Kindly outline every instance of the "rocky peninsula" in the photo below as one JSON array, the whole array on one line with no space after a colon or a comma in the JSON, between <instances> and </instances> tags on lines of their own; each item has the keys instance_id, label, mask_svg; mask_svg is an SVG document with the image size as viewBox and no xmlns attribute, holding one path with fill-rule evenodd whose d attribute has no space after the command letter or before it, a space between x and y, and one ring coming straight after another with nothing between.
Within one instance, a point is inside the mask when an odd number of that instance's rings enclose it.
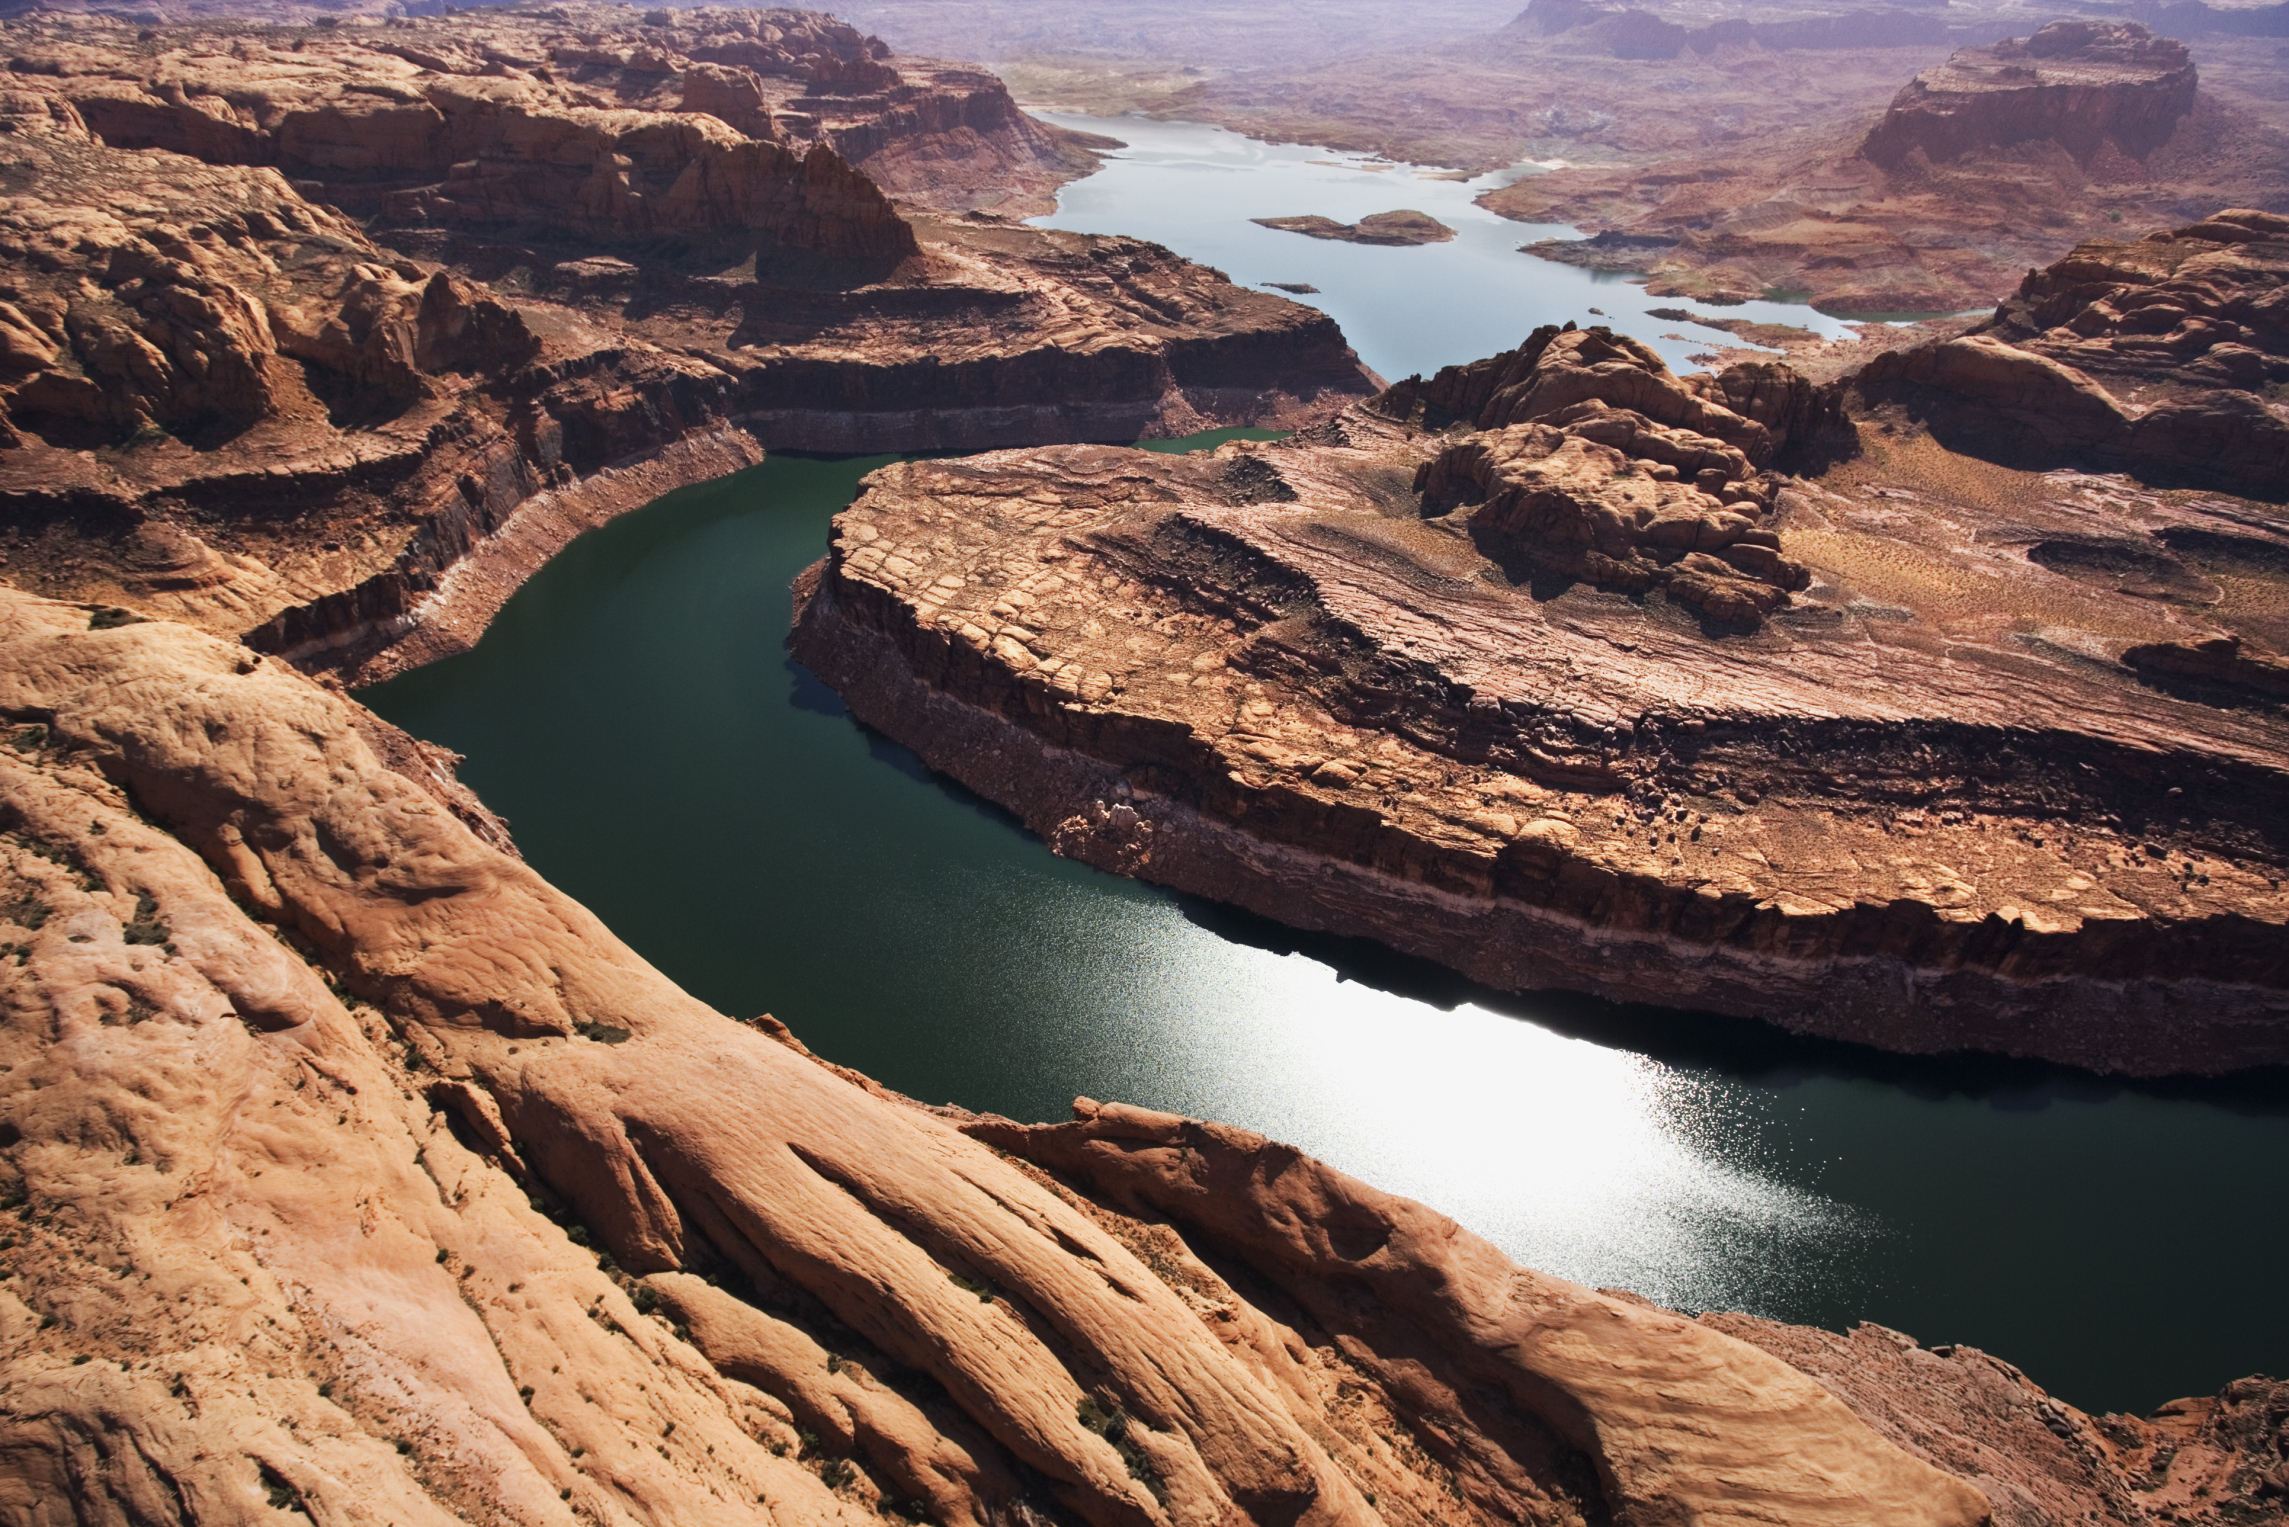
<instances>
[{"instance_id":1,"label":"rocky peninsula","mask_svg":"<svg viewBox=\"0 0 2289 1527\"><path fill-rule=\"evenodd\" d=\"M1988 1050L2128 1073L2216 1072L2289 1060L2282 828L2289 761L2278 602L2289 520L2238 493L2279 492L2284 421L2262 382L2289 354L2278 324L2289 221L2235 212L2139 244L2095 246L2035 275L1992 332L1885 357L1851 380L1817 387L1776 361L1680 380L1637 343L1602 329L1538 331L1519 351L1408 383L1286 442L1179 460L1095 447L1014 452L886 469L838 523L834 551L806 592L792 646L870 722L1025 819L1060 852L1316 928L1368 935L1505 989L1556 987L1764 1017L1787 1028L1908 1051ZM2142 376L2198 374L2172 398L2129 403L2063 362L2000 337L2049 323L2030 345L2096 347ZM2039 461L1988 448L2041 440Z\"/></svg>"},{"instance_id":2,"label":"rocky peninsula","mask_svg":"<svg viewBox=\"0 0 2289 1527\"><path fill-rule=\"evenodd\" d=\"M841 450L955 448L1312 421L1373 388L1330 319L1133 240L1025 230L1009 217L1093 162L1083 148L1018 112L990 74L891 54L879 42L813 13L570 6L347 25L152 28L49 17L7 23L6 159L16 192L0 219L0 492L10 576L23 587L180 618L311 666L366 679L467 643L519 580L585 525L780 447Z\"/></svg>"}]
</instances>

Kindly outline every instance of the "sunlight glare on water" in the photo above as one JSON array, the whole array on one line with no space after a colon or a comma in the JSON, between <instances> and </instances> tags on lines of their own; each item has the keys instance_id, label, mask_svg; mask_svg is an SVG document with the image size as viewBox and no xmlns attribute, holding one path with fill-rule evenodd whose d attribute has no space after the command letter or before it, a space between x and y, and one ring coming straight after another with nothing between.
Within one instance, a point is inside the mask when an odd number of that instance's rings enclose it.
<instances>
[{"instance_id":1,"label":"sunlight glare on water","mask_svg":"<svg viewBox=\"0 0 2289 1527\"><path fill-rule=\"evenodd\" d=\"M1029 988L1011 992L1013 1008L1039 999L1071 1025L1062 1035L1010 1035L1035 1048L1068 1040L1107 1100L1132 1101L1201 1118L1236 1121L1453 1216L1531 1266L1697 1308L1769 1306L1776 1284L1833 1278L1862 1215L1773 1178L1744 1154L1743 1115L1756 1100L1644 1055L1568 1037L1466 1001L1447 1008L1344 978L1322 961L1217 938L1164 898L1107 898L1085 883L1048 896L1018 883L1024 870L999 866L956 873L945 889L957 905L1027 905L1030 916L1002 926L982 956Z\"/></svg>"},{"instance_id":2,"label":"sunlight glare on water","mask_svg":"<svg viewBox=\"0 0 2289 1527\"><path fill-rule=\"evenodd\" d=\"M825 547L828 523L873 464L778 455L760 468L673 495L576 541L517 595L475 647L367 694L386 718L468 756L461 774L510 821L528 861L699 999L735 1016L774 1011L819 1053L916 1097L1029 1119L1060 1118L1076 1093L1217 1119L1263 1132L1449 1213L1528 1265L1690 1309L1732 1308L1839 1329L1862 1318L2003 1354L2079 1405L2144 1408L2289 1362L2277 1269L2289 1263L2289 1178L2254 1168L2289 1152L2281 1088L2144 1088L2009 1062L1906 1061L1707 1014L1660 1014L1549 994L1505 997L1369 945L1302 934L1057 858L1014 822L852 721L825 686L785 659L789 580Z\"/></svg>"}]
</instances>

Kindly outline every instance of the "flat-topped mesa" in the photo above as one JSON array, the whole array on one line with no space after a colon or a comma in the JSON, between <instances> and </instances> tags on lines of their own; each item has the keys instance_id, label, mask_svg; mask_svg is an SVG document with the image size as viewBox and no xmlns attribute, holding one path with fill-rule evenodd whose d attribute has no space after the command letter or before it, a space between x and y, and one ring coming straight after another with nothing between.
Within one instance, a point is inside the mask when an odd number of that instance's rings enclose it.
<instances>
[{"instance_id":1,"label":"flat-topped mesa","mask_svg":"<svg viewBox=\"0 0 2289 1527\"><path fill-rule=\"evenodd\" d=\"M1592 238L1538 241L1528 251L1562 263L1644 274L1652 294L1740 301L1775 289L1796 290L1828 313L1963 313L2004 299L2028 268L2052 262L2071 244L2114 226L2145 229L2182 221L2188 206L2277 207L2289 180L2289 144L2227 99L2200 91L2186 46L2133 25L2057 21L2024 40L1965 50L1909 82L1872 130L1859 110L1827 119L1811 131L1678 146L1645 163L1564 168L1483 193L1479 204L1525 222L1574 224Z\"/></svg>"},{"instance_id":2,"label":"flat-topped mesa","mask_svg":"<svg viewBox=\"0 0 2289 1527\"><path fill-rule=\"evenodd\" d=\"M2085 166L2108 150L2140 160L2165 142L2194 105L2198 72L2184 44L2154 35L2139 24L2058 19L2028 38L1959 51L1940 67L1922 73L1904 88L1861 147L1865 158L1887 169L1896 169L1917 152L1933 164L2034 140L2052 140Z\"/></svg>"},{"instance_id":3,"label":"flat-topped mesa","mask_svg":"<svg viewBox=\"0 0 2289 1527\"><path fill-rule=\"evenodd\" d=\"M2289 1060L2289 723L2271 702L2289 532L2240 506L2001 476L1954 495L1961 468L1926 435L1868 436L1918 488L1866 490L1837 393L1769 363L1681 381L1630 342L1600 330L1543 330L1517 351L1401 385L1290 441L1186 457L1073 447L886 468L838 520L831 558L802 583L792 650L865 720L1019 816L1061 853L1311 928L1372 937L1507 990L1557 987L1761 1017L1791 1029L1913 1052L1983 1049L2136 1073L2213 1072ZM1777 474L1835 452L1817 480Z\"/></svg>"}]
</instances>

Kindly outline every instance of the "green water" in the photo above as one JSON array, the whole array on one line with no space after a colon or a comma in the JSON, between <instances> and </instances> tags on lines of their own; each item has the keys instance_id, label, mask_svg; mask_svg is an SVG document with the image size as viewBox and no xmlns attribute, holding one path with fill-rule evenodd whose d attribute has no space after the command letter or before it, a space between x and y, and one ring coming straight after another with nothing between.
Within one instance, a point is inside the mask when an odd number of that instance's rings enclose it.
<instances>
[{"instance_id":1,"label":"green water","mask_svg":"<svg viewBox=\"0 0 2289 1527\"><path fill-rule=\"evenodd\" d=\"M1313 938L1059 860L1008 818L850 720L832 694L785 658L789 580L824 549L827 522L882 459L781 458L626 516L573 545L512 600L478 648L362 696L390 720L468 755L464 776L511 824L530 862L686 988L730 1014L777 1013L817 1050L911 1094L1030 1119L1060 1117L1077 1092L1245 1123L1445 1210L1531 1264L1689 1309L1725 1306L1839 1328L1861 1318L1999 1353L2078 1405L2142 1410L2253 1371L2289 1372L2289 1089L2280 1081L2139 1089L2033 1066L1908 1061L1786 1038L1757 1024L1555 998L1507 999L1363 944Z\"/></svg>"}]
</instances>

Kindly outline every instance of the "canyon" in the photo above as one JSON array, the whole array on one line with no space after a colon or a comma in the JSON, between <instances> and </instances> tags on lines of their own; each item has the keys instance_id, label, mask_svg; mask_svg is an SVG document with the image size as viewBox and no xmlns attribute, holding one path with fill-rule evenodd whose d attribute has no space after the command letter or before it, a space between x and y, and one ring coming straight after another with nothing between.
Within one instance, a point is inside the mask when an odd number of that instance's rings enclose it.
<instances>
[{"instance_id":1,"label":"canyon","mask_svg":"<svg viewBox=\"0 0 2289 1527\"><path fill-rule=\"evenodd\" d=\"M2289 354L2276 322L2289 220L2244 211L2129 245L2092 245L2029 280L1990 331L1900 350L1825 385L1768 360L1678 379L1645 347L1605 329L1543 329L1518 351L1408 382L1288 441L1175 459L1083 446L887 468L838 521L834 549L805 588L792 649L864 718L1024 820L1060 852L1311 928L1367 935L1500 988L1573 990L1762 1017L1792 1030L1921 1053L1975 1048L2133 1074L2227 1071L2289 1059L2283 965L2279 572L2289 540L2278 510L2232 493L2279 493L2284 425L2268 381ZM2156 391L2128 402L2055 354L2103 358Z\"/></svg>"},{"instance_id":2,"label":"canyon","mask_svg":"<svg viewBox=\"0 0 2289 1527\"><path fill-rule=\"evenodd\" d=\"M0 1520L119 1522L1203 1524L2248 1524L2289 1516L2289 1384L2254 1376L2141 1417L2080 1411L2000 1357L1863 1323L1843 1334L1584 1286L1520 1266L1452 1220L1251 1131L1083 1096L1061 1124L926 1106L813 1053L785 1023L712 1011L539 875L445 749L396 729L343 691L468 648L524 577L599 522L774 452L928 452L874 474L799 587L793 653L873 725L1086 863L1424 954L1491 983L1687 1003L1909 1052L1977 1048L2145 1075L2218 1072L2285 1059L2283 803L2289 220L2245 208L2032 270L1993 318L1812 377L1765 357L1682 378L1626 334L1555 324L1501 355L1382 387L1327 317L1138 240L1023 227L1107 143L1026 118L996 80L807 12L549 5L411 19L374 4L246 18L169 0L152 9L9 20L0 165ZM1646 22L1584 6L1566 29L1658 61L1739 45L1720 17ZM1093 443L1231 425L1296 431L1184 456Z\"/></svg>"},{"instance_id":3,"label":"canyon","mask_svg":"<svg viewBox=\"0 0 2289 1527\"><path fill-rule=\"evenodd\" d=\"M1070 1124L1032 1125L917 1104L814 1057L773 1018L736 1022L692 1001L502 847L483 809L370 712L274 659L174 622L135 620L0 590L0 924L0 1048L0 1508L11 1522L81 1519L621 1522L1449 1522L2226 1523L2279 1519L2289 1389L2255 1378L2142 1418L2079 1412L2000 1359L1864 1325L1847 1336L1717 1313L1694 1318L1521 1269L1453 1223L1247 1131L1081 1098Z\"/></svg>"},{"instance_id":4,"label":"canyon","mask_svg":"<svg viewBox=\"0 0 2289 1527\"><path fill-rule=\"evenodd\" d=\"M1481 203L1522 223L1568 225L1602 239L1586 247L1546 227L1530 248L1539 256L1651 278L1655 294L1720 300L1782 292L1841 314L1954 313L1998 301L2029 265L2047 264L2083 239L2195 219L2223 205L2289 211L2289 96L2280 87L2281 6L2062 6L2038 15L1998 5L1743 4L1706 0L1631 5L1537 0L1502 23L1433 11L1410 38L1340 9L1312 20L1265 16L1243 66L1227 41L1201 27L1168 26L1158 37L1087 26L1087 9L1041 0L983 0L931 21L893 0L859 9L870 25L972 39L1032 105L1108 115L1129 111L1202 120L1275 141L1319 144L1475 174L1508 169L1517 177ZM2079 91L2136 105L2167 132L2053 136L2045 102ZM1976 75L1982 110L1946 113L1956 137L1902 155L1908 123L1937 121L1929 91L1958 96ZM1321 29L1340 25L1356 43L1332 46ZM2126 43L2124 27L2153 29L2150 43ZM2067 31L2030 36L2057 18Z\"/></svg>"},{"instance_id":5,"label":"canyon","mask_svg":"<svg viewBox=\"0 0 2289 1527\"><path fill-rule=\"evenodd\" d=\"M877 42L805 12L687 11L656 25L621 7L557 7L455 20L206 33L49 18L8 23L11 205L1 239L8 448L0 469L11 577L41 591L163 613L365 680L466 644L510 589L578 528L776 449L941 449L1310 421L1373 387L1329 320L1138 242L1026 230L1011 219L1092 161L1085 147L1017 112L989 74L892 56Z\"/></svg>"}]
</instances>

